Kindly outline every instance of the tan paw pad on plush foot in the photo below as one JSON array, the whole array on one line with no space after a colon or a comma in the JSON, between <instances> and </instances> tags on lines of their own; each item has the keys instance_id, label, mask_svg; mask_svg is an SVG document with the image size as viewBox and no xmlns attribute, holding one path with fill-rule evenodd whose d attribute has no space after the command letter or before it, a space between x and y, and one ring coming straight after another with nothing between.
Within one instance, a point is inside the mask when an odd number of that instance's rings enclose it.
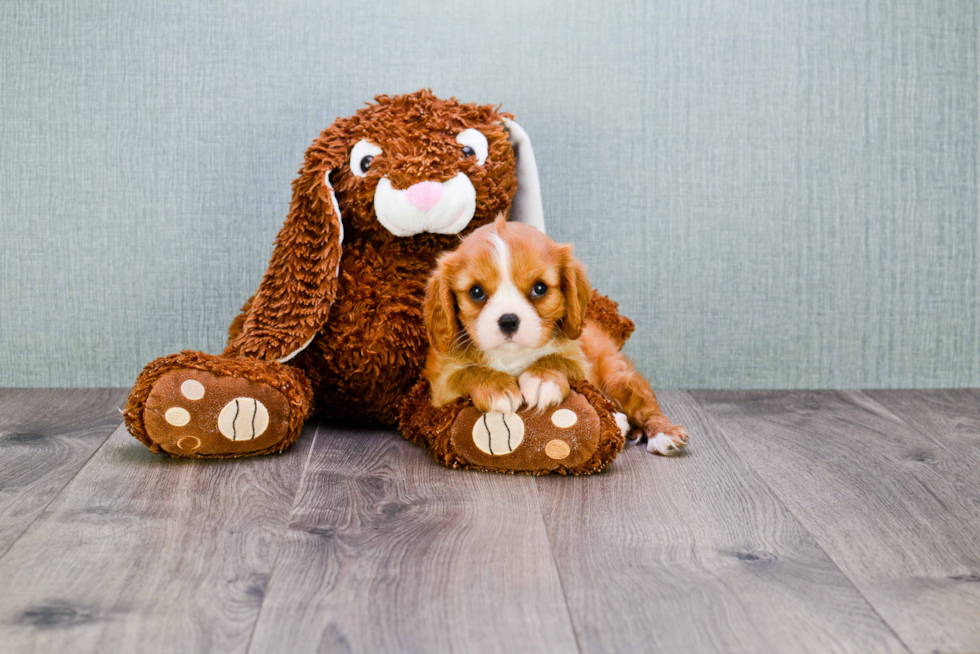
<instances>
[{"instance_id":1,"label":"tan paw pad on plush foot","mask_svg":"<svg viewBox=\"0 0 980 654\"><path fill-rule=\"evenodd\" d=\"M269 423L269 414L264 404L252 397L240 397L229 401L222 409L218 416L217 425L221 434L230 440L237 441L251 440L259 437L267 430Z\"/></svg>"},{"instance_id":2,"label":"tan paw pad on plush foot","mask_svg":"<svg viewBox=\"0 0 980 654\"><path fill-rule=\"evenodd\" d=\"M287 436L289 404L283 394L269 385L242 378L217 374L189 368L175 370L162 375L155 383L147 399L144 414L147 435L165 451L179 456L244 455L271 447Z\"/></svg>"},{"instance_id":3,"label":"tan paw pad on plush foot","mask_svg":"<svg viewBox=\"0 0 980 654\"><path fill-rule=\"evenodd\" d=\"M523 420L515 413L489 412L491 413L483 413L481 418L474 423L472 433L473 444L483 453L493 456L500 456L511 453L521 445L524 439L525 427Z\"/></svg>"}]
</instances>

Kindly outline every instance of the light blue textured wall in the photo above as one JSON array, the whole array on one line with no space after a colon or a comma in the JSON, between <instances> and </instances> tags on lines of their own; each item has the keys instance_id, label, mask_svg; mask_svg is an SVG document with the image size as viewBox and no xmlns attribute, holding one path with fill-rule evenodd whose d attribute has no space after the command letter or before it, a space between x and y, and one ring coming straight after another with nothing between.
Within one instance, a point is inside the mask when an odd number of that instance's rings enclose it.
<instances>
[{"instance_id":1,"label":"light blue textured wall","mask_svg":"<svg viewBox=\"0 0 980 654\"><path fill-rule=\"evenodd\" d=\"M185 348L220 351L228 322L260 279L289 199L289 184L311 139L338 115L349 115L373 95L431 87L437 94L504 105L529 132L536 147L551 235L575 243L597 286L615 298L640 327L628 350L659 387L819 387L980 386L978 4L972 0L847 1L681 0L614 2L339 2L211 3L6 0L0 11L0 385L129 385L145 361Z\"/></svg>"}]
</instances>

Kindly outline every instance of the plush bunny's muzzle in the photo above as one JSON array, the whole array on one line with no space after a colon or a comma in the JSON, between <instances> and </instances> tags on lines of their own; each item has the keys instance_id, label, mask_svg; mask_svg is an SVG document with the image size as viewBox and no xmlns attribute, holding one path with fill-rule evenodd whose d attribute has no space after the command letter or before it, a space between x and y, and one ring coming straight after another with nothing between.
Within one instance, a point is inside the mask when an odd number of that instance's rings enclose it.
<instances>
[{"instance_id":1,"label":"plush bunny's muzzle","mask_svg":"<svg viewBox=\"0 0 980 654\"><path fill-rule=\"evenodd\" d=\"M422 181L403 190L395 189L387 177L380 179L374 197L374 205L377 218L386 229L396 236L403 237L425 232L444 234L456 234L463 230L473 218L476 208L476 190L467 175L461 172L445 182Z\"/></svg>"}]
</instances>

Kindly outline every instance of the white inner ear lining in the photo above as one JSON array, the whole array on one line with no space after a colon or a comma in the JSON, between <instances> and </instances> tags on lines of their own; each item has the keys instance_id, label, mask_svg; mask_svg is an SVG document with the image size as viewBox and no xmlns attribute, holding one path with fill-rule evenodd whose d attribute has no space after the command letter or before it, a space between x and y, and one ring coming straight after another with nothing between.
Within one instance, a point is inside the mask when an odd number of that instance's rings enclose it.
<instances>
[{"instance_id":1,"label":"white inner ear lining","mask_svg":"<svg viewBox=\"0 0 980 654\"><path fill-rule=\"evenodd\" d=\"M339 206L336 197L335 191L329 178L333 169L327 169L324 174L324 182L329 194L332 204L337 216L339 228L339 240L342 245L344 238L344 231L343 220ZM339 270L339 262L338 264L338 272Z\"/></svg>"},{"instance_id":2,"label":"white inner ear lining","mask_svg":"<svg viewBox=\"0 0 980 654\"><path fill-rule=\"evenodd\" d=\"M280 359L276 359L276 362L281 364L290 361L308 347L312 342L316 336L315 332L307 341L298 348ZM339 272L339 265L338 270Z\"/></svg>"},{"instance_id":3,"label":"white inner ear lining","mask_svg":"<svg viewBox=\"0 0 980 654\"><path fill-rule=\"evenodd\" d=\"M511 120L505 119L502 123L508 133L508 138L514 152L516 163L516 173L518 185L511 207L511 220L530 225L545 233L545 227L540 182L534 154L529 137L520 125Z\"/></svg>"}]
</instances>

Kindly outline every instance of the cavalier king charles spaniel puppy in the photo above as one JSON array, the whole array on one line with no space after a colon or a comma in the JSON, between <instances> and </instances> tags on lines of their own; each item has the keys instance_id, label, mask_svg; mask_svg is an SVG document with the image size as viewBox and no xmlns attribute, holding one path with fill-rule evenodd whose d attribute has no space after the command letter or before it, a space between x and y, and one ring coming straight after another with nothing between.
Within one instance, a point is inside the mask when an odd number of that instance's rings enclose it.
<instances>
[{"instance_id":1,"label":"cavalier king charles spaniel puppy","mask_svg":"<svg viewBox=\"0 0 980 654\"><path fill-rule=\"evenodd\" d=\"M523 405L541 410L560 404L570 391L569 380L588 380L605 394L628 419L630 424L648 437L648 451L671 455L688 444L687 432L663 415L650 386L621 352L612 338L584 316L592 293L583 265L573 257L573 246L557 244L535 228L497 216L496 222L479 228L463 240L458 250L443 255L427 286L423 311L430 344L424 374L430 385L432 405L439 406L468 395L477 409L484 412L516 413Z\"/></svg>"}]
</instances>

